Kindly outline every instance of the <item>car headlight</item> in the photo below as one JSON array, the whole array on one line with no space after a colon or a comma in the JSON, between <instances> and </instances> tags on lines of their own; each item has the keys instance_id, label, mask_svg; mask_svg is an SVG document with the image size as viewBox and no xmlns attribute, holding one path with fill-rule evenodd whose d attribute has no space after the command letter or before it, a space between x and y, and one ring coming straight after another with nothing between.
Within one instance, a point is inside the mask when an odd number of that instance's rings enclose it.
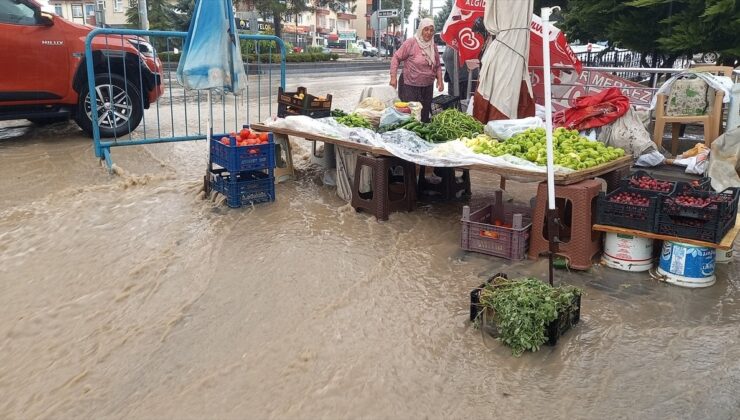
<instances>
[{"instance_id":1,"label":"car headlight","mask_svg":"<svg viewBox=\"0 0 740 420\"><path fill-rule=\"evenodd\" d=\"M128 38L128 40L143 56L148 57L154 57L155 53L154 47L148 42L142 39L136 38Z\"/></svg>"}]
</instances>

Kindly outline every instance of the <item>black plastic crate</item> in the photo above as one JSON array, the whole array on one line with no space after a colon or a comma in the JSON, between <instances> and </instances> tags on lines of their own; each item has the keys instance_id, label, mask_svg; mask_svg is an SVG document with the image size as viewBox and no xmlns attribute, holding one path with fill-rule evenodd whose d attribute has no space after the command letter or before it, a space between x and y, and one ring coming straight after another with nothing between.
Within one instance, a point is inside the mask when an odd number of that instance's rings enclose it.
<instances>
[{"instance_id":1,"label":"black plastic crate","mask_svg":"<svg viewBox=\"0 0 740 420\"><path fill-rule=\"evenodd\" d=\"M227 197L227 205L233 208L237 208L243 205L275 201L275 183L273 169L258 171L247 171L234 173L230 173L222 169L211 171L211 188L215 191L222 193Z\"/></svg>"},{"instance_id":2,"label":"black plastic crate","mask_svg":"<svg viewBox=\"0 0 740 420\"><path fill-rule=\"evenodd\" d=\"M629 176L622 179L619 184L621 188L622 187L628 188L634 191L643 193L647 195L652 197L656 196L660 194L669 194L673 192L676 186L677 182L675 181L671 181L658 179L653 177L646 172L640 170L633 173ZM636 185L633 185L630 181L634 179L637 180L643 177L647 177L651 180L666 182L670 184L668 191L659 191L648 189L643 189Z\"/></svg>"},{"instance_id":3,"label":"black plastic crate","mask_svg":"<svg viewBox=\"0 0 740 420\"><path fill-rule=\"evenodd\" d=\"M597 202L596 223L597 224L634 229L646 232L655 232L656 214L659 200L657 196L657 192L653 191L637 190L622 186L607 194L600 192ZM622 192L635 193L649 199L649 206L642 206L619 203L608 201L613 197Z\"/></svg>"},{"instance_id":4,"label":"black plastic crate","mask_svg":"<svg viewBox=\"0 0 740 420\"><path fill-rule=\"evenodd\" d=\"M581 301L581 295L577 295L573 299L572 303L568 311L558 313L558 318L549 323L546 328L547 345L554 346L562 335L568 330L580 321ZM487 280L487 281L471 291L470 296L470 321L475 322L478 318L480 313L483 309L480 304L480 294L487 284L498 278L508 279L507 275L503 273L498 273ZM490 332L495 334L495 330Z\"/></svg>"},{"instance_id":5,"label":"black plastic crate","mask_svg":"<svg viewBox=\"0 0 740 420\"><path fill-rule=\"evenodd\" d=\"M735 225L735 218L722 221L716 220L704 220L687 217L675 216L659 213L656 223L656 233L664 235L673 236L680 240L681 238L698 240L713 243L719 243L724 237Z\"/></svg>"},{"instance_id":6,"label":"black plastic crate","mask_svg":"<svg viewBox=\"0 0 740 420\"><path fill-rule=\"evenodd\" d=\"M431 114L436 115L444 110L453 108L460 110L460 98L456 96L442 94L437 96L432 99L432 103Z\"/></svg>"},{"instance_id":7,"label":"black plastic crate","mask_svg":"<svg viewBox=\"0 0 740 420\"><path fill-rule=\"evenodd\" d=\"M331 109L309 109L297 107L280 103L278 105L278 109L277 113L278 117L283 118L290 116L302 115L307 116L311 118L323 118L331 116Z\"/></svg>"},{"instance_id":8,"label":"black plastic crate","mask_svg":"<svg viewBox=\"0 0 740 420\"><path fill-rule=\"evenodd\" d=\"M708 221L717 221L721 224L729 220L734 221L737 215L739 194L737 188L729 188L724 191L717 193L709 191L694 190L678 192L678 190L669 196L664 196L660 198L660 205L659 212L666 215ZM678 203L677 198L681 195L687 195L691 197L711 200L709 204L699 207Z\"/></svg>"}]
</instances>

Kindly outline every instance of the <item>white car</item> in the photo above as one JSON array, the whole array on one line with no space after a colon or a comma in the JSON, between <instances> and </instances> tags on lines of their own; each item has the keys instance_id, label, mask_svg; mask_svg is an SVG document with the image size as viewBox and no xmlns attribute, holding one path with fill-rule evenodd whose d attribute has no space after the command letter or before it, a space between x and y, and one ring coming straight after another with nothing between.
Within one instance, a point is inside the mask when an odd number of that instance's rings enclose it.
<instances>
[{"instance_id":1,"label":"white car","mask_svg":"<svg viewBox=\"0 0 740 420\"><path fill-rule=\"evenodd\" d=\"M719 58L719 54L716 52L711 51L711 52L700 53L694 54L692 58L695 63L715 64Z\"/></svg>"},{"instance_id":2,"label":"white car","mask_svg":"<svg viewBox=\"0 0 740 420\"><path fill-rule=\"evenodd\" d=\"M363 57L367 57L369 56L373 57L378 55L378 50L377 48L372 46L369 41L360 41L356 44Z\"/></svg>"}]
</instances>

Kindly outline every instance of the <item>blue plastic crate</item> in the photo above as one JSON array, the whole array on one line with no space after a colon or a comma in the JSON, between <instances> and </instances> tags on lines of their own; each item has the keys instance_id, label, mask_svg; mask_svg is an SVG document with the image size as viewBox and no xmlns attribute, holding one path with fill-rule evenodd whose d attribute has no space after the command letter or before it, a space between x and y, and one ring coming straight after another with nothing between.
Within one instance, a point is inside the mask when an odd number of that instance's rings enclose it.
<instances>
[{"instance_id":1,"label":"blue plastic crate","mask_svg":"<svg viewBox=\"0 0 740 420\"><path fill-rule=\"evenodd\" d=\"M275 199L275 181L272 169L259 171L249 171L234 173L229 173L224 170L216 170L211 173L211 185L213 190L224 194L227 198L227 205L233 208L237 208L243 205L267 202L273 202Z\"/></svg>"},{"instance_id":2,"label":"blue plastic crate","mask_svg":"<svg viewBox=\"0 0 740 420\"><path fill-rule=\"evenodd\" d=\"M230 172L236 172L256 170L271 169L275 168L275 146L272 133L269 133L269 139L267 144L244 146L236 146L235 139L226 134L214 135L211 140L211 161ZM229 145L224 144L219 141L224 137L229 137L230 141Z\"/></svg>"}]
</instances>

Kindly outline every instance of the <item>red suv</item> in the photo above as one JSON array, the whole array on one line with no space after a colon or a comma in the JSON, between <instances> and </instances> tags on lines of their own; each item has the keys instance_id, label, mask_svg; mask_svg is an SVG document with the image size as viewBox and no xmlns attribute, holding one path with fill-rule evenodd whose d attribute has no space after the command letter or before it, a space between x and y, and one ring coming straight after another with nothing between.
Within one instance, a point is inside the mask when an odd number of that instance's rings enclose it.
<instances>
[{"instance_id":1,"label":"red suv","mask_svg":"<svg viewBox=\"0 0 740 420\"><path fill-rule=\"evenodd\" d=\"M40 124L72 117L88 135L92 135L92 123L85 57L85 40L92 27L73 23L53 14L42 11L40 5L32 0L0 0L0 88L0 120L27 119ZM92 43L97 107L97 116L101 137L120 137L132 131L139 125L145 109L162 95L162 64L155 56L153 47L142 38L116 35L96 36Z\"/></svg>"}]
</instances>

